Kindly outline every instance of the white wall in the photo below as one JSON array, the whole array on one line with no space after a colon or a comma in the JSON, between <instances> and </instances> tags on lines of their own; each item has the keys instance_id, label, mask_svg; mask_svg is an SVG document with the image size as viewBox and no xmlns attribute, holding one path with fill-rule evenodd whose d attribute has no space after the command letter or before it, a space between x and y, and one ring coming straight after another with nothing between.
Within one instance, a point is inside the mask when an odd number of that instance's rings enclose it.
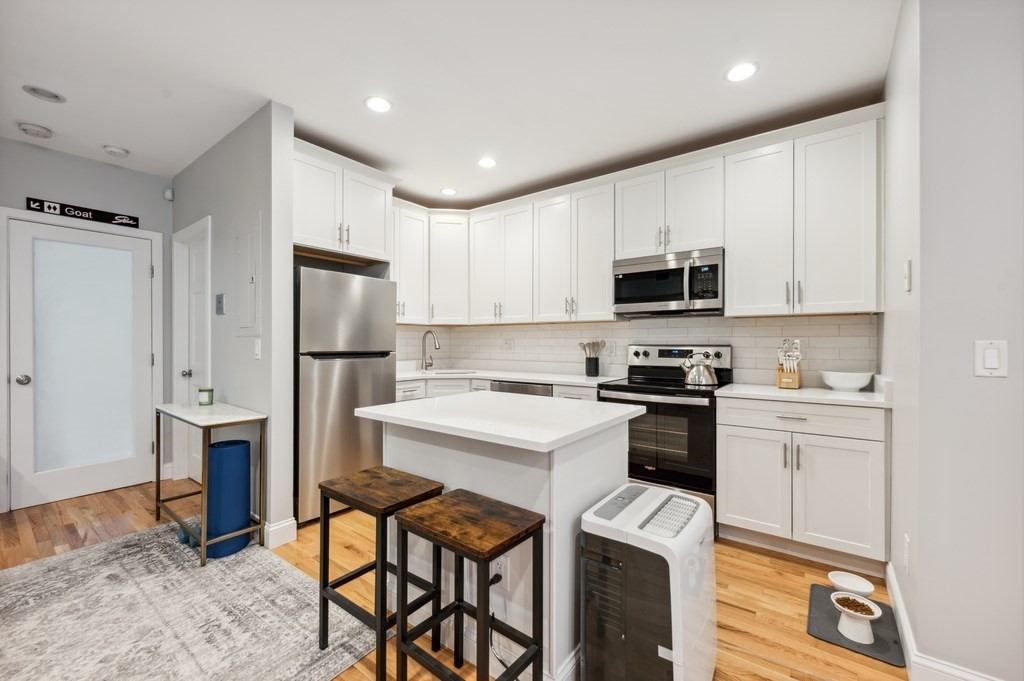
<instances>
[{"instance_id":1,"label":"white wall","mask_svg":"<svg viewBox=\"0 0 1024 681\"><path fill-rule=\"evenodd\" d=\"M165 178L52 150L38 145L0 137L0 205L24 210L26 197L42 198L137 216L140 220L140 229L163 233L163 262L165 300L163 319L165 356L164 375L165 400L171 397L170 368L171 332L170 282L170 239L172 220L172 203L163 199L163 191L172 184Z\"/></svg>"},{"instance_id":2,"label":"white wall","mask_svg":"<svg viewBox=\"0 0 1024 681\"><path fill-rule=\"evenodd\" d=\"M922 3L906 2L890 72L887 141L890 146L886 245L911 255L919 242L918 294L903 305L887 298L883 364L896 367L894 423L894 527L911 535L909 571L902 562L902 534L894 533L894 569L919 656L911 672L914 679L971 678L966 670L1001 679L1024 679L1024 445L1024 186L1024 5L1017 0L987 0L969 3L938 0ZM981 378L973 376L973 341L1008 339L1010 379ZM890 288L902 270L896 253L886 259ZM917 353L920 366L900 367L901 358ZM915 63L914 42L920 32L919 64ZM920 144L919 165L913 159L917 136ZM921 210L919 235L915 218L917 200ZM920 192L914 193L919 168Z\"/></svg>"},{"instance_id":3,"label":"white wall","mask_svg":"<svg viewBox=\"0 0 1024 681\"><path fill-rule=\"evenodd\" d=\"M291 252L291 149L293 134L293 112L286 106L269 102L175 177L174 230L181 230L209 214L212 224L213 294L226 293L227 315L212 317L212 380L217 400L268 413L268 521L272 524L293 523L292 387ZM260 328L255 334L239 330L237 313L243 289L236 237L260 229ZM257 337L262 341L262 360L255 359L254 348ZM246 428L245 437L255 445L258 437L254 428ZM226 430L217 432L218 440L233 435Z\"/></svg>"}]
</instances>

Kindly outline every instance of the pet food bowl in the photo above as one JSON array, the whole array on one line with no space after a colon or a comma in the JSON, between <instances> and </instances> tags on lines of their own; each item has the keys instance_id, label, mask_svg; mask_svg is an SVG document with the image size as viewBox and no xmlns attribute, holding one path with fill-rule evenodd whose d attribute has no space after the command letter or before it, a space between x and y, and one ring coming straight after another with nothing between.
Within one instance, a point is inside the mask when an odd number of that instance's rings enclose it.
<instances>
[{"instance_id":1,"label":"pet food bowl","mask_svg":"<svg viewBox=\"0 0 1024 681\"><path fill-rule=\"evenodd\" d=\"M849 592L838 591L831 594L831 598L834 605L841 614L838 625L838 631L847 638L857 643L870 646L874 641L874 637L871 622L881 616L882 611L875 603L859 595ZM872 614L864 614L853 611L842 606L836 601L844 597L852 599L865 605L871 610Z\"/></svg>"},{"instance_id":2,"label":"pet food bowl","mask_svg":"<svg viewBox=\"0 0 1024 681\"><path fill-rule=\"evenodd\" d=\"M868 598L873 594L875 587L871 582L864 578L852 573L841 571L833 571L828 573L828 578L832 584L838 591L851 593Z\"/></svg>"}]
</instances>

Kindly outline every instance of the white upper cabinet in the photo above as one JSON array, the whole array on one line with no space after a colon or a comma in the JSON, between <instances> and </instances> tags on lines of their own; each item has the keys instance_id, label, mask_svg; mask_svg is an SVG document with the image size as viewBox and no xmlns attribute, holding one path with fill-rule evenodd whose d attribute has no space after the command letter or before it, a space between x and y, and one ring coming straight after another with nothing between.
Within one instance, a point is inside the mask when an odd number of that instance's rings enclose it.
<instances>
[{"instance_id":1,"label":"white upper cabinet","mask_svg":"<svg viewBox=\"0 0 1024 681\"><path fill-rule=\"evenodd\" d=\"M293 200L293 243L317 248L337 250L340 243L341 225L342 170L310 157L296 153L293 162L294 195Z\"/></svg>"},{"instance_id":2,"label":"white upper cabinet","mask_svg":"<svg viewBox=\"0 0 1024 681\"><path fill-rule=\"evenodd\" d=\"M498 212L479 214L470 217L470 265L469 308L470 324L492 324L498 322L498 305L504 291L504 258L502 246L501 225Z\"/></svg>"},{"instance_id":3,"label":"white upper cabinet","mask_svg":"<svg viewBox=\"0 0 1024 681\"><path fill-rule=\"evenodd\" d=\"M386 261L391 259L391 247L389 235L389 217L392 205L392 186L382 182L345 169L343 173L344 189L343 211L344 233L343 250L349 253Z\"/></svg>"},{"instance_id":4,"label":"white upper cabinet","mask_svg":"<svg viewBox=\"0 0 1024 681\"><path fill-rule=\"evenodd\" d=\"M878 219L877 122L871 121L795 140L794 249L794 312L808 314L871 312L879 309L877 274L878 246Z\"/></svg>"},{"instance_id":5,"label":"white upper cabinet","mask_svg":"<svg viewBox=\"0 0 1024 681\"><path fill-rule=\"evenodd\" d=\"M571 195L572 250L572 292L570 298L570 308L575 321L596 321L613 320L613 288L612 265L614 258L614 207L615 187L610 184Z\"/></svg>"},{"instance_id":6,"label":"white upper cabinet","mask_svg":"<svg viewBox=\"0 0 1024 681\"><path fill-rule=\"evenodd\" d=\"M470 221L470 324L519 323L533 321L533 204L525 205L501 212L472 215Z\"/></svg>"},{"instance_id":7,"label":"white upper cabinet","mask_svg":"<svg viewBox=\"0 0 1024 681\"><path fill-rule=\"evenodd\" d=\"M461 215L431 215L430 220L429 254L430 292L430 324L467 324L469 320L469 234L468 218Z\"/></svg>"},{"instance_id":8,"label":"white upper cabinet","mask_svg":"<svg viewBox=\"0 0 1024 681\"><path fill-rule=\"evenodd\" d=\"M652 174L615 183L615 259L649 256L665 252L664 228L665 224L665 172Z\"/></svg>"},{"instance_id":9,"label":"white upper cabinet","mask_svg":"<svg viewBox=\"0 0 1024 681\"><path fill-rule=\"evenodd\" d=\"M397 272L397 322L405 324L425 324L429 322L428 295L428 217L426 212L407 209L398 210L398 222L396 226L396 250L394 266Z\"/></svg>"},{"instance_id":10,"label":"white upper cabinet","mask_svg":"<svg viewBox=\"0 0 1024 681\"><path fill-rule=\"evenodd\" d=\"M665 172L666 191L665 196L666 205L665 252L686 251L722 247L724 242L724 164L721 156L703 161L674 168Z\"/></svg>"},{"instance_id":11,"label":"white upper cabinet","mask_svg":"<svg viewBox=\"0 0 1024 681\"><path fill-rule=\"evenodd\" d=\"M789 141L729 156L725 159L725 276L725 315L730 316L753 316L784 315L792 313L793 233L793 142Z\"/></svg>"},{"instance_id":12,"label":"white upper cabinet","mask_svg":"<svg viewBox=\"0 0 1024 681\"><path fill-rule=\"evenodd\" d=\"M573 246L570 195L564 195L534 204L534 320L538 322L550 322L569 321L572 317L571 299L573 294L573 279L572 274Z\"/></svg>"},{"instance_id":13,"label":"white upper cabinet","mask_svg":"<svg viewBox=\"0 0 1024 681\"><path fill-rule=\"evenodd\" d=\"M533 217L532 204L526 204L520 208L501 212L500 216L502 227L504 266L504 293L499 302L499 321L503 323L520 323L533 321Z\"/></svg>"}]
</instances>

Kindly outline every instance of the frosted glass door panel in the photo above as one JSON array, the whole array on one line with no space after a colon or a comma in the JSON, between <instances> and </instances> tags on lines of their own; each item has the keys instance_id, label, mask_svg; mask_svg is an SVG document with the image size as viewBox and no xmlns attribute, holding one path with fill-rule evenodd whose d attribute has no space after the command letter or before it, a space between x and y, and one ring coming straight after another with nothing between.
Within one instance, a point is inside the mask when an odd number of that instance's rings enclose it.
<instances>
[{"instance_id":1,"label":"frosted glass door panel","mask_svg":"<svg viewBox=\"0 0 1024 681\"><path fill-rule=\"evenodd\" d=\"M45 240L34 241L34 416L36 436L35 471L40 472L133 457L132 378L132 317L133 311L132 252Z\"/></svg>"},{"instance_id":2,"label":"frosted glass door panel","mask_svg":"<svg viewBox=\"0 0 1024 681\"><path fill-rule=\"evenodd\" d=\"M11 508L20 508L153 480L153 409L151 241L146 239L13 220L9 223L10 321L10 361L13 378L10 388Z\"/></svg>"}]
</instances>

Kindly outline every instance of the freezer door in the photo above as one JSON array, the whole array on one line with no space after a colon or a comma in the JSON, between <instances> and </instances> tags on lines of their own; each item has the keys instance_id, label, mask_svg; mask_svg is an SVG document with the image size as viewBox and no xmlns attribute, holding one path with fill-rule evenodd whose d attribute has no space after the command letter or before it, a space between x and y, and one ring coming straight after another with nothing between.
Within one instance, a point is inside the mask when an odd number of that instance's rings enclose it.
<instances>
[{"instance_id":1,"label":"freezer door","mask_svg":"<svg viewBox=\"0 0 1024 681\"><path fill-rule=\"evenodd\" d=\"M358 275L301 267L297 271L298 304L296 311L298 322L297 353L394 352L396 347L395 309L397 294L395 282Z\"/></svg>"},{"instance_id":2,"label":"freezer door","mask_svg":"<svg viewBox=\"0 0 1024 681\"><path fill-rule=\"evenodd\" d=\"M395 402L395 355L384 357L349 357L317 358L302 355L299 359L299 392L297 398L297 447L296 451L297 511L298 522L310 521L319 514L319 482L382 464L383 440L382 423L354 416L355 408Z\"/></svg>"}]
</instances>

